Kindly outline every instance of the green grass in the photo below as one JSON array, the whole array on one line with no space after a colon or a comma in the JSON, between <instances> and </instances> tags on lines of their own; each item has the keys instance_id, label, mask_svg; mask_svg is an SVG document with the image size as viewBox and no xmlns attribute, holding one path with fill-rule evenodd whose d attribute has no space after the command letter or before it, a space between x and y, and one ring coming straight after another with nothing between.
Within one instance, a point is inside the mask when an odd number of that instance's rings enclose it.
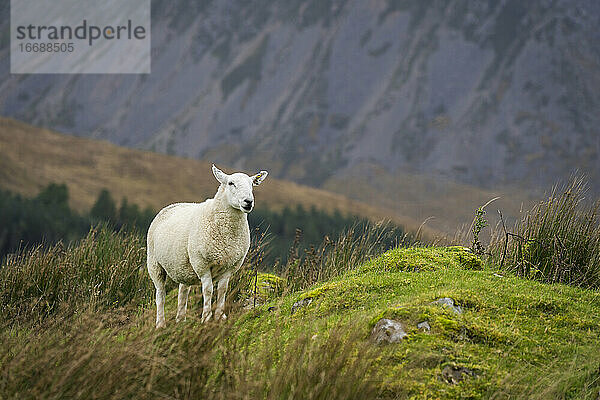
<instances>
[{"instance_id":1,"label":"green grass","mask_svg":"<svg viewBox=\"0 0 600 400\"><path fill-rule=\"evenodd\" d=\"M33 251L2 266L0 270L2 309L0 320L0 392L3 398L170 398L272 399L399 398L429 399L448 398L533 398L596 399L600 388L598 368L600 364L600 293L594 290L533 281L487 267L469 251L460 247L415 247L395 249L370 259L338 249L321 259L349 262L322 280L296 291L297 283L259 272L257 286L258 307L249 310L242 308L254 294L253 265L246 265L238 276L230 297L228 322L200 324L201 290L193 289L186 323L174 324L177 292L173 285L166 300L167 329L155 331L151 280L138 268L143 261L143 247L133 236L98 230L73 247ZM369 339L371 329L381 317L400 320L409 336L399 344L377 345ZM449 368L466 368L473 373L455 385L447 382L441 372ZM450 297L465 310L461 315L431 302L441 297ZM292 304L309 297L313 301L291 314ZM427 319L432 329L427 333L416 328L416 324ZM260 244L249 259L260 259Z\"/></svg>"}]
</instances>

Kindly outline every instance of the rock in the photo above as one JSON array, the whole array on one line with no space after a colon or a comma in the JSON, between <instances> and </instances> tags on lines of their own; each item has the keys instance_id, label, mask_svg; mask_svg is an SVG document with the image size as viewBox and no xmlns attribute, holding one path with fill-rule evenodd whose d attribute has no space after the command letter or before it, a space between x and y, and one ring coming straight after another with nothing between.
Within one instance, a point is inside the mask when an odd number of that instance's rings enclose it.
<instances>
[{"instance_id":1,"label":"rock","mask_svg":"<svg viewBox=\"0 0 600 400\"><path fill-rule=\"evenodd\" d=\"M389 343L396 343L404 339L407 335L402 324L398 321L382 318L377 322L372 331L371 335L371 339L378 344Z\"/></svg>"},{"instance_id":2,"label":"rock","mask_svg":"<svg viewBox=\"0 0 600 400\"><path fill-rule=\"evenodd\" d=\"M255 302L254 298L248 298L244 300L243 307L244 310L249 310L259 306L262 304L257 297L256 301Z\"/></svg>"},{"instance_id":3,"label":"rock","mask_svg":"<svg viewBox=\"0 0 600 400\"><path fill-rule=\"evenodd\" d=\"M299 309L303 307L307 306L311 304L313 300L312 298L304 298L294 303L291 308L291 314L293 314Z\"/></svg>"},{"instance_id":4,"label":"rock","mask_svg":"<svg viewBox=\"0 0 600 400\"><path fill-rule=\"evenodd\" d=\"M243 305L243 310L250 310L256 307L258 307L262 305L262 304L257 297L256 302L257 303L255 303L253 298L248 298L244 300ZM276 308L274 306L270 306L267 310L271 312L275 311Z\"/></svg>"},{"instance_id":5,"label":"rock","mask_svg":"<svg viewBox=\"0 0 600 400\"><path fill-rule=\"evenodd\" d=\"M450 384L457 384L463 380L467 377L471 377L475 376L474 372L464 367L460 367L448 365L442 369L441 376L442 380Z\"/></svg>"},{"instance_id":6,"label":"rock","mask_svg":"<svg viewBox=\"0 0 600 400\"><path fill-rule=\"evenodd\" d=\"M453 299L448 297L444 297L444 298L437 299L436 301L432 302L432 304L438 304L442 306L442 307L446 307L450 309L455 313L458 314L462 314L463 312L462 308L458 305L455 305L455 303Z\"/></svg>"},{"instance_id":7,"label":"rock","mask_svg":"<svg viewBox=\"0 0 600 400\"><path fill-rule=\"evenodd\" d=\"M424 330L425 332L429 332L431 329L431 327L428 321L424 321L417 324L417 328L420 329Z\"/></svg>"}]
</instances>

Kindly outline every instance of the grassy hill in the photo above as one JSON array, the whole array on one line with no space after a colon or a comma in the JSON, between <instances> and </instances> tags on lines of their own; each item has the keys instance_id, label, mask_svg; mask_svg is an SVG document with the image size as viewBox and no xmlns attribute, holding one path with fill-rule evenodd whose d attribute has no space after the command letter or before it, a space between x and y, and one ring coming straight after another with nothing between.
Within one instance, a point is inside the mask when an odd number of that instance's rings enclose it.
<instances>
[{"instance_id":1,"label":"grassy hill","mask_svg":"<svg viewBox=\"0 0 600 400\"><path fill-rule=\"evenodd\" d=\"M0 188L29 196L35 196L49 182L64 183L68 186L72 206L80 211L89 209L103 188L107 188L118 199L125 197L132 203L151 207L156 210L173 202L200 201L213 196L216 191L217 184L210 170L210 163L124 148L100 141L64 135L6 118L0 118ZM358 215L376 221L388 219L415 232L422 222L384 208L353 200L338 194L271 178L265 184L256 188L257 205L276 210L299 204L307 208L314 206L318 209L331 212L337 210L344 214ZM434 236L439 234L434 230L424 227L424 232ZM235 168L220 166L230 174Z\"/></svg>"},{"instance_id":2,"label":"grassy hill","mask_svg":"<svg viewBox=\"0 0 600 400\"><path fill-rule=\"evenodd\" d=\"M600 295L599 291L525 280L483 262L461 247L418 247L394 249L377 257L352 258L336 276L296 290L272 275L259 275L258 307L243 309L253 291L248 269L243 270L230 295L229 318L226 323L199 324L200 290L192 292L187 322L175 324L176 290L170 292L167 299L167 329L154 330L153 287L145 271L137 270L145 258L138 238L100 230L67 250L57 247L47 252L35 251L11 261L0 269L0 296L4 310L0 316L0 390L5 398L169 398L268 399L291 398L318 399L384 398L441 399L465 398L476 399L596 399L600 389L600 341ZM372 329L382 317L402 323L407 337L396 343L376 344L372 338ZM441 298L451 298L461 309L460 313L435 302ZM416 327L427 320L429 330Z\"/></svg>"}]
</instances>

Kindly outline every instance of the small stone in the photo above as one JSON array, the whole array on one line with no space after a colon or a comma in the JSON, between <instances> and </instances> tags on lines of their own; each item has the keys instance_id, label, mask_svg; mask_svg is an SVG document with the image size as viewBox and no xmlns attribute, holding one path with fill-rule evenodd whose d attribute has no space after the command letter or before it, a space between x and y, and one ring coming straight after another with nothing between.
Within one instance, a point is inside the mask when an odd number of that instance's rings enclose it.
<instances>
[{"instance_id":1,"label":"small stone","mask_svg":"<svg viewBox=\"0 0 600 400\"><path fill-rule=\"evenodd\" d=\"M291 308L291 314L293 314L299 309L303 307L307 306L311 304L313 300L312 298L305 298L294 303Z\"/></svg>"},{"instance_id":2,"label":"small stone","mask_svg":"<svg viewBox=\"0 0 600 400\"><path fill-rule=\"evenodd\" d=\"M261 302L257 298L255 302L255 299L253 298L246 298L243 304L243 309L246 310L250 310L261 305Z\"/></svg>"},{"instance_id":3,"label":"small stone","mask_svg":"<svg viewBox=\"0 0 600 400\"><path fill-rule=\"evenodd\" d=\"M424 330L425 332L429 332L431 329L431 327L428 321L424 321L417 324L417 328L420 329Z\"/></svg>"},{"instance_id":4,"label":"small stone","mask_svg":"<svg viewBox=\"0 0 600 400\"><path fill-rule=\"evenodd\" d=\"M448 297L444 297L436 300L431 304L438 304L442 306L442 307L446 307L450 309L455 313L458 314L462 314L463 310L462 309L459 305L455 305L455 303L453 299Z\"/></svg>"},{"instance_id":5,"label":"small stone","mask_svg":"<svg viewBox=\"0 0 600 400\"><path fill-rule=\"evenodd\" d=\"M471 377L475 376L474 372L464 367L460 367L447 365L443 369L441 373L441 377L446 383L453 384L457 384L463 380L467 377Z\"/></svg>"},{"instance_id":6,"label":"small stone","mask_svg":"<svg viewBox=\"0 0 600 400\"><path fill-rule=\"evenodd\" d=\"M403 339L408 336L404 329L403 325L398 321L382 318L377 322L372 331L371 335L371 339L378 344L387 343L395 343L399 342Z\"/></svg>"}]
</instances>

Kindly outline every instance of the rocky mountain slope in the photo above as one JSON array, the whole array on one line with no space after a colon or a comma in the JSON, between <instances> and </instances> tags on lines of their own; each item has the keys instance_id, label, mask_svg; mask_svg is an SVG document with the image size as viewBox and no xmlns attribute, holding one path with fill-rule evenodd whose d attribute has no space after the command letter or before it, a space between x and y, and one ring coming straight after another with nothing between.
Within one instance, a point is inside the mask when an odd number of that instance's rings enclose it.
<instances>
[{"instance_id":1,"label":"rocky mountain slope","mask_svg":"<svg viewBox=\"0 0 600 400\"><path fill-rule=\"evenodd\" d=\"M486 2L398 0L304 0L275 2L271 1L152 1L152 73L148 75L9 75L8 1L2 7L0 50L0 114L68 133L105 139L117 144L203 159L251 169L268 165L276 176L318 186L331 184L351 173L379 176L372 171L420 173L487 187L518 184L546 185L578 168L598 183L600 166L600 93L600 4L590 0L490 1Z\"/></svg>"}]
</instances>

